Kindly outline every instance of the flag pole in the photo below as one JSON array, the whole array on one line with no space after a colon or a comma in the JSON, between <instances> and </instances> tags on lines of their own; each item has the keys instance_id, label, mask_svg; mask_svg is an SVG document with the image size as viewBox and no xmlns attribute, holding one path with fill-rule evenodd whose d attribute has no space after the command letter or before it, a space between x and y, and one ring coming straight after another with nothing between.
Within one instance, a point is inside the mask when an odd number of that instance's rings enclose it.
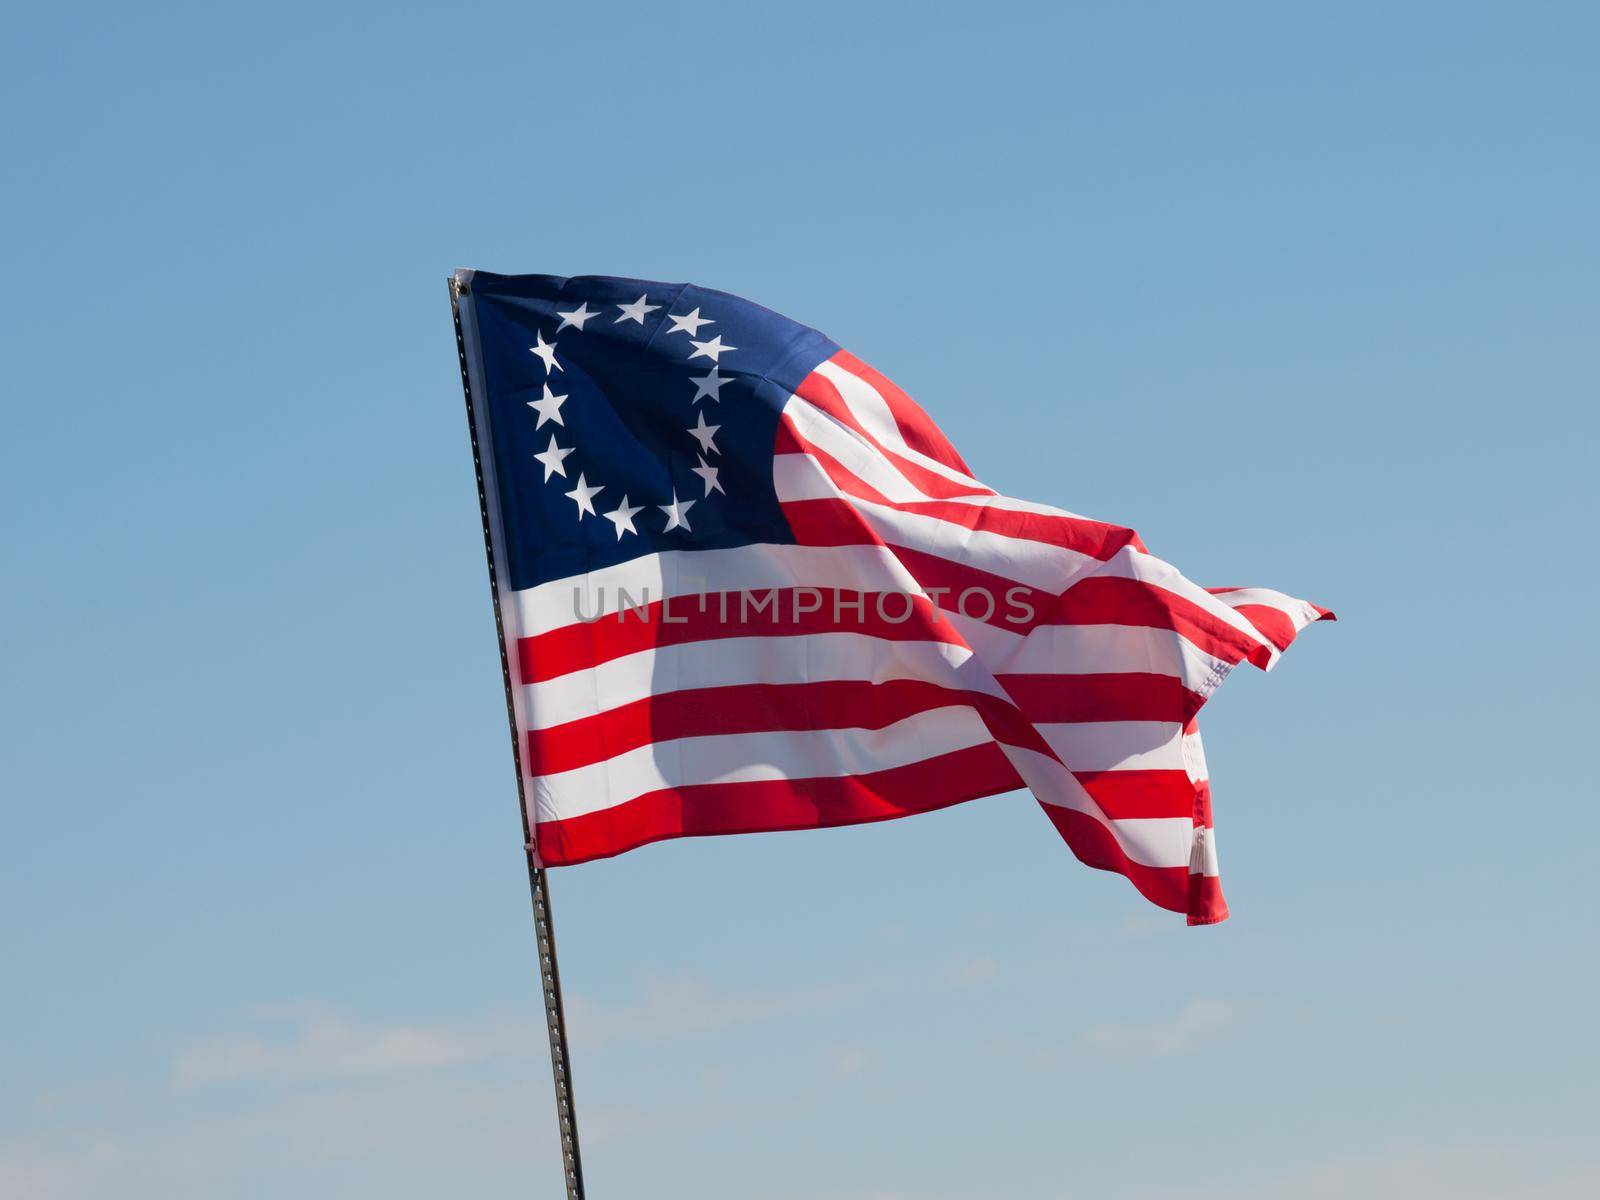
<instances>
[{"instance_id":1,"label":"flag pole","mask_svg":"<svg viewBox=\"0 0 1600 1200\"><path fill-rule=\"evenodd\" d=\"M477 486L511 736L537 946L540 975L554 1083L556 1113L561 1147L567 1200L584 1200L585 1196L561 985L552 923L547 873L538 860L525 797L511 672L500 605L500 589L482 455L461 312L462 295L468 291L470 277L458 272L449 279L449 289Z\"/></svg>"}]
</instances>

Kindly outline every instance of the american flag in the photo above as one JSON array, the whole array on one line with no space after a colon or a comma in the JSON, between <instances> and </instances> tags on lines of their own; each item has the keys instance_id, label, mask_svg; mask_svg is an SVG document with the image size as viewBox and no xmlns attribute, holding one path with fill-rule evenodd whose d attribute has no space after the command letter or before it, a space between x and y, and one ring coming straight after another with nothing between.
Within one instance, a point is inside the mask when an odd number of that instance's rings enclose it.
<instances>
[{"instance_id":1,"label":"american flag","mask_svg":"<svg viewBox=\"0 0 1600 1200\"><path fill-rule=\"evenodd\" d=\"M833 826L898 817L1026 787L1082 862L1125 875L1150 900L1199 924L1222 920L1208 776L1195 716L1240 661L1269 669L1303 626L1330 613L1267 588L1201 589L1149 552L1133 530L1001 495L982 484L929 417L887 378L816 331L729 294L689 285L605 277L503 276L465 270L455 276L463 355L480 462L531 851L547 867L606 857L664 838Z\"/></svg>"}]
</instances>

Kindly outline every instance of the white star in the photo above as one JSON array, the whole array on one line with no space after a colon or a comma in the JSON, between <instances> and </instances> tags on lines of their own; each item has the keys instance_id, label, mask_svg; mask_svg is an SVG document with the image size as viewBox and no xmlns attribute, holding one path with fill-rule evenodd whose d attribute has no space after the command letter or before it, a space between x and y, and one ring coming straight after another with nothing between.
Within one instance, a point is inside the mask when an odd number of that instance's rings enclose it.
<instances>
[{"instance_id":1,"label":"white star","mask_svg":"<svg viewBox=\"0 0 1600 1200\"><path fill-rule=\"evenodd\" d=\"M593 498L599 491L604 490L603 486L587 486L584 473L580 472L579 480L574 490L563 493L567 497L574 500L578 507L578 518L580 522L584 514L596 515L596 511L593 505Z\"/></svg>"},{"instance_id":2,"label":"white star","mask_svg":"<svg viewBox=\"0 0 1600 1200\"><path fill-rule=\"evenodd\" d=\"M689 355L690 359L703 356L711 359L714 363L718 362L721 353L736 350L737 346L723 345L720 334L717 337L708 341L691 340L696 349Z\"/></svg>"},{"instance_id":3,"label":"white star","mask_svg":"<svg viewBox=\"0 0 1600 1200\"><path fill-rule=\"evenodd\" d=\"M709 466L702 457L698 467L692 469L693 473L699 475L705 483L706 490L705 494L708 498L713 490L726 494L718 480L718 468Z\"/></svg>"},{"instance_id":4,"label":"white star","mask_svg":"<svg viewBox=\"0 0 1600 1200\"><path fill-rule=\"evenodd\" d=\"M613 522L616 528L616 535L619 542L625 532L638 534L633 522L634 515L643 510L643 506L629 506L628 498L625 494L618 509L601 515Z\"/></svg>"},{"instance_id":5,"label":"white star","mask_svg":"<svg viewBox=\"0 0 1600 1200\"><path fill-rule=\"evenodd\" d=\"M704 420L704 410L697 410L698 421L696 427L691 428L686 431L699 442L703 453L708 454L718 453L713 439L715 434L722 427L714 425L708 425Z\"/></svg>"},{"instance_id":6,"label":"white star","mask_svg":"<svg viewBox=\"0 0 1600 1200\"><path fill-rule=\"evenodd\" d=\"M667 332L686 332L692 339L698 334L700 325L715 323L712 319L700 318L700 310L697 306L693 311L686 315L679 315L669 314L669 320L673 322L673 327Z\"/></svg>"},{"instance_id":7,"label":"white star","mask_svg":"<svg viewBox=\"0 0 1600 1200\"><path fill-rule=\"evenodd\" d=\"M621 311L621 315L615 319L614 323L620 323L630 320L643 325L645 315L662 307L658 305L648 305L647 296L642 294L637 301L631 304L618 306Z\"/></svg>"},{"instance_id":8,"label":"white star","mask_svg":"<svg viewBox=\"0 0 1600 1200\"><path fill-rule=\"evenodd\" d=\"M538 400L527 402L528 406L536 410L539 416L536 426L536 430L549 420L564 427L564 422L560 414L560 407L568 399L567 395L554 395L547 382L543 387L543 397Z\"/></svg>"},{"instance_id":9,"label":"white star","mask_svg":"<svg viewBox=\"0 0 1600 1200\"><path fill-rule=\"evenodd\" d=\"M667 515L668 520L663 532L670 531L676 528L681 528L687 531L692 530L686 519L687 512L698 501L692 500L679 500L674 489L672 503L667 506L656 506Z\"/></svg>"},{"instance_id":10,"label":"white star","mask_svg":"<svg viewBox=\"0 0 1600 1200\"><path fill-rule=\"evenodd\" d=\"M692 378L696 388L696 393L691 403L697 402L707 397L715 401L720 401L719 391L722 386L731 381L731 377L722 377L715 366L709 374Z\"/></svg>"},{"instance_id":11,"label":"white star","mask_svg":"<svg viewBox=\"0 0 1600 1200\"><path fill-rule=\"evenodd\" d=\"M558 446L555 436L553 434L549 445L546 451L534 455L535 459L544 465L544 481L548 482L553 474L558 474L566 478L563 462L564 458L573 453L573 448L562 448Z\"/></svg>"},{"instance_id":12,"label":"white star","mask_svg":"<svg viewBox=\"0 0 1600 1200\"><path fill-rule=\"evenodd\" d=\"M568 311L558 311L557 315L563 318L558 328L557 333L569 327L575 327L582 331L587 320L600 314L588 310L586 302L577 309Z\"/></svg>"},{"instance_id":13,"label":"white star","mask_svg":"<svg viewBox=\"0 0 1600 1200\"><path fill-rule=\"evenodd\" d=\"M536 331L537 344L529 349L543 360L547 374L555 370L565 370L555 361L555 348L554 343L546 343L542 336L542 332Z\"/></svg>"}]
</instances>

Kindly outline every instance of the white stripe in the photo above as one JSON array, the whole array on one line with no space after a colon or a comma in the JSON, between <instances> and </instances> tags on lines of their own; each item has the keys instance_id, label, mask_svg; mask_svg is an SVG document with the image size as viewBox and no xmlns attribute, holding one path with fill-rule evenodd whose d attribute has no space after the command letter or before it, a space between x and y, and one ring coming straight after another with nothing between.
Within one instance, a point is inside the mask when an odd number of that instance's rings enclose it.
<instances>
[{"instance_id":1,"label":"white stripe","mask_svg":"<svg viewBox=\"0 0 1600 1200\"><path fill-rule=\"evenodd\" d=\"M960 597L945 596L941 612L948 625L972 650L974 657L992 671L990 664L1001 663L1025 641L1025 635L1017 630L1006 628L1002 625L993 625L964 615L954 606Z\"/></svg>"},{"instance_id":2,"label":"white stripe","mask_svg":"<svg viewBox=\"0 0 1600 1200\"><path fill-rule=\"evenodd\" d=\"M1262 646L1269 654L1268 670L1276 661L1279 652L1246 619L1217 597L1187 579L1172 565L1147 553L1126 547L1106 563L1104 574L1139 580L1162 588L1188 600L1244 634L1252 643Z\"/></svg>"},{"instance_id":3,"label":"white stripe","mask_svg":"<svg viewBox=\"0 0 1600 1200\"><path fill-rule=\"evenodd\" d=\"M944 686L985 692L1002 697L1006 694L967 649L940 642L888 640L857 633L833 632L793 636L735 638L654 648L523 687L530 729L547 728L603 712L632 702L682 690L755 684L787 684L847 680L874 682L901 679L923 680Z\"/></svg>"},{"instance_id":4,"label":"white stripe","mask_svg":"<svg viewBox=\"0 0 1600 1200\"><path fill-rule=\"evenodd\" d=\"M1039 723L1035 727L1063 763L1073 772L1095 772L1121 770L1183 770L1197 783L1208 778L1203 749L1198 733L1186 735L1178 723L1151 721L1109 721L1105 722Z\"/></svg>"},{"instance_id":5,"label":"white stripe","mask_svg":"<svg viewBox=\"0 0 1600 1200\"><path fill-rule=\"evenodd\" d=\"M562 820L606 809L661 789L707 784L854 776L910 764L993 741L981 719L969 707L949 707L921 712L878 730L852 729L737 734L684 738L638 747L606 761L532 779L537 821Z\"/></svg>"},{"instance_id":6,"label":"white stripe","mask_svg":"<svg viewBox=\"0 0 1600 1200\"><path fill-rule=\"evenodd\" d=\"M887 402L869 383L832 362L823 362L815 371L832 382L852 414L866 431L885 448L924 469L976 490L989 491L987 487L972 477L914 449L906 443Z\"/></svg>"},{"instance_id":7,"label":"white stripe","mask_svg":"<svg viewBox=\"0 0 1600 1200\"><path fill-rule=\"evenodd\" d=\"M1219 866L1215 846L1215 835L1212 829L1198 824L1193 831L1193 841L1189 866L1190 874L1199 874L1215 878L1219 873Z\"/></svg>"},{"instance_id":8,"label":"white stripe","mask_svg":"<svg viewBox=\"0 0 1600 1200\"><path fill-rule=\"evenodd\" d=\"M917 502L932 499L919 489L879 450L853 429L796 395L785 404L783 414L801 437L836 460L847 470L887 498L897 502ZM781 471L783 459L810 455L775 455L775 474Z\"/></svg>"},{"instance_id":9,"label":"white stripe","mask_svg":"<svg viewBox=\"0 0 1600 1200\"><path fill-rule=\"evenodd\" d=\"M1205 652L1173 630L1151 627L1115 625L1035 626L1002 660L992 660L996 674L1152 673L1173 676L1191 686L1231 671L1231 665ZM966 635L965 624L956 629Z\"/></svg>"},{"instance_id":10,"label":"white stripe","mask_svg":"<svg viewBox=\"0 0 1600 1200\"><path fill-rule=\"evenodd\" d=\"M1182 742L1182 757L1185 769L1193 782L1198 783L1208 781L1209 775L1200 733L1197 728L1194 733L1185 735Z\"/></svg>"},{"instance_id":11,"label":"white stripe","mask_svg":"<svg viewBox=\"0 0 1600 1200\"><path fill-rule=\"evenodd\" d=\"M1145 721L1112 721L1108 722L1042 723L1035 727L1059 757L1072 771L1146 770L1151 769L1185 770L1182 749L1182 726L1173 722Z\"/></svg>"},{"instance_id":12,"label":"white stripe","mask_svg":"<svg viewBox=\"0 0 1600 1200\"><path fill-rule=\"evenodd\" d=\"M1173 676L1204 699L1210 696L1236 665L1212 656L1175 631L1153 627L1110 625L1038 625L1025 634L964 616L958 610L943 610L944 619L993 675L1129 673L1163 674Z\"/></svg>"},{"instance_id":13,"label":"white stripe","mask_svg":"<svg viewBox=\"0 0 1600 1200\"><path fill-rule=\"evenodd\" d=\"M784 415L803 439L840 463L843 468L889 500L899 503L939 502L1081 520L1086 518L1057 507L991 493L935 498L919 488L881 451L835 417L796 395L785 406Z\"/></svg>"},{"instance_id":14,"label":"white stripe","mask_svg":"<svg viewBox=\"0 0 1600 1200\"><path fill-rule=\"evenodd\" d=\"M775 490L780 501L799 501L815 499L843 499L855 504L856 498L845 491L826 471L822 464L811 454L800 452L774 455L773 465ZM878 463L877 480L865 480L892 502L906 504L923 502L929 498L920 494L908 495L904 493L914 490L906 486L895 486L883 459L864 455L862 460Z\"/></svg>"},{"instance_id":15,"label":"white stripe","mask_svg":"<svg viewBox=\"0 0 1600 1200\"><path fill-rule=\"evenodd\" d=\"M1134 861L1153 867L1187 866L1191 861L1194 837L1194 823L1189 817L1164 817L1160 818L1126 818L1109 821L1109 826L1123 850Z\"/></svg>"},{"instance_id":16,"label":"white stripe","mask_svg":"<svg viewBox=\"0 0 1600 1200\"><path fill-rule=\"evenodd\" d=\"M861 515L875 534L892 545L928 553L1023 584L1061 592L1088 568L1100 566L1099 559L1053 544L970 527L940 517L907 511L844 494L815 459L804 454L777 456L774 461L775 481L779 502L819 499L844 500ZM1003 604L1003 597L994 597L997 609Z\"/></svg>"},{"instance_id":17,"label":"white stripe","mask_svg":"<svg viewBox=\"0 0 1600 1200\"><path fill-rule=\"evenodd\" d=\"M775 459L775 478L779 500L846 499L863 517L875 534L891 544L932 554L1030 586L1061 592L1088 577L1121 578L1142 581L1179 595L1245 635L1252 644L1263 646L1275 662L1277 651L1247 620L1227 603L1186 579L1171 564L1128 545L1105 561L1049 543L976 529L933 516L908 512L844 494L810 455L781 455Z\"/></svg>"},{"instance_id":18,"label":"white stripe","mask_svg":"<svg viewBox=\"0 0 1600 1200\"><path fill-rule=\"evenodd\" d=\"M1188 818L1135 818L1111 820L1061 764L1037 752L1013 746L1003 746L1007 756L1040 802L1085 813L1107 828L1129 859L1150 867L1188 867L1193 845L1193 822Z\"/></svg>"},{"instance_id":19,"label":"white stripe","mask_svg":"<svg viewBox=\"0 0 1600 1200\"><path fill-rule=\"evenodd\" d=\"M1316 607L1308 602L1272 589L1262 588L1237 588L1215 594L1217 599L1230 607L1236 608L1241 605L1259 605L1273 608L1284 613L1292 622L1297 632L1321 616Z\"/></svg>"}]
</instances>

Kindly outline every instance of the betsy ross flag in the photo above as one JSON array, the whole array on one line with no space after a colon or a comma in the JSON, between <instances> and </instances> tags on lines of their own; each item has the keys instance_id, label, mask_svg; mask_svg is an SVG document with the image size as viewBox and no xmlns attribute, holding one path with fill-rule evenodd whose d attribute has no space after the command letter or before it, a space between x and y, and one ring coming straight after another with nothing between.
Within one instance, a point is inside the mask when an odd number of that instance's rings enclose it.
<instances>
[{"instance_id":1,"label":"betsy ross flag","mask_svg":"<svg viewBox=\"0 0 1600 1200\"><path fill-rule=\"evenodd\" d=\"M1132 530L998 494L980 482L931 419L890 380L816 331L732 295L690 285L604 277L504 276L463 270L453 278L531 850L545 867L610 856L663 838L834 826L903 816L1026 787L1082 862L1125 875L1149 899L1202 925L1227 916L1217 877L1209 782L1195 717L1239 662L1269 669L1303 626L1331 613L1267 588L1199 588L1150 552Z\"/></svg>"}]
</instances>

